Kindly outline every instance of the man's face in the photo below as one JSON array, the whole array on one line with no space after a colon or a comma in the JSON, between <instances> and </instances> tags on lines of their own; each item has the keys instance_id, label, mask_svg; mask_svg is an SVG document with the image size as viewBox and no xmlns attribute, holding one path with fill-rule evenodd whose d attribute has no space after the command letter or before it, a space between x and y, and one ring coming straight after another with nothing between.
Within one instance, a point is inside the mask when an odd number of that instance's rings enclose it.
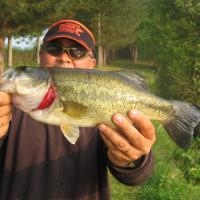
<instances>
[{"instance_id":1,"label":"man's face","mask_svg":"<svg viewBox=\"0 0 200 200\"><path fill-rule=\"evenodd\" d=\"M96 60L93 56L93 55L92 51L90 51L86 50L83 46L76 42L75 41L64 38L60 38L52 41L46 44L48 46L44 46L41 50L40 53L40 66L43 67L56 67L73 68L77 68L90 69L94 68L96 64ZM68 49L71 48L73 49Z\"/></svg>"}]
</instances>

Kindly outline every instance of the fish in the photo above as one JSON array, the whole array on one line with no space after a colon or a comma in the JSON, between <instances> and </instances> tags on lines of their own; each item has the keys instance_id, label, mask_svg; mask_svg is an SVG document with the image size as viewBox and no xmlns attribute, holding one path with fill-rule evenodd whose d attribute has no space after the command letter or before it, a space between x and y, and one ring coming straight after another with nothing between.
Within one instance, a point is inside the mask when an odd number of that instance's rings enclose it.
<instances>
[{"instance_id":1,"label":"fish","mask_svg":"<svg viewBox=\"0 0 200 200\"><path fill-rule=\"evenodd\" d=\"M70 143L75 144L79 136L79 127L91 127L103 123L115 128L112 118L113 114L120 112L125 116L130 109L138 110L148 116L151 120L155 120L160 122L170 137L180 148L187 149L190 145L194 136L199 129L200 125L200 106L185 102L176 100L170 100L164 99L150 92L146 86L144 78L131 70L107 71L102 71L94 69L77 69L53 67L49 68L39 67L20 66L15 68L10 68L1 75L0 82L0 91L11 94L13 104L19 109L27 113L34 119L52 125L60 126L62 132Z\"/></svg>"}]
</instances>

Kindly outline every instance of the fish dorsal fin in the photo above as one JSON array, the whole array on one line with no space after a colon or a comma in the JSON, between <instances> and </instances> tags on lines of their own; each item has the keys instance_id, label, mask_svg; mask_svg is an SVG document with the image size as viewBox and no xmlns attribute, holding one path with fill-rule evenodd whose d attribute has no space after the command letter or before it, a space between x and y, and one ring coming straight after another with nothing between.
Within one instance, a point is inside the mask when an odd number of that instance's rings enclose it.
<instances>
[{"instance_id":1,"label":"fish dorsal fin","mask_svg":"<svg viewBox=\"0 0 200 200\"><path fill-rule=\"evenodd\" d=\"M148 92L149 92L149 88L147 86L145 82L145 80L143 76L137 72L133 70L119 70L121 71L116 71L114 72L130 80L134 85L140 89L145 91Z\"/></svg>"},{"instance_id":2,"label":"fish dorsal fin","mask_svg":"<svg viewBox=\"0 0 200 200\"><path fill-rule=\"evenodd\" d=\"M85 106L81 104L71 101L65 101L67 102L62 102L63 106L63 112L69 116L73 118L81 118L87 113L88 107Z\"/></svg>"},{"instance_id":3,"label":"fish dorsal fin","mask_svg":"<svg viewBox=\"0 0 200 200\"><path fill-rule=\"evenodd\" d=\"M63 134L66 138L71 144L75 144L79 136L79 128L75 126L71 126L65 123L61 123L60 126L61 130Z\"/></svg>"}]
</instances>

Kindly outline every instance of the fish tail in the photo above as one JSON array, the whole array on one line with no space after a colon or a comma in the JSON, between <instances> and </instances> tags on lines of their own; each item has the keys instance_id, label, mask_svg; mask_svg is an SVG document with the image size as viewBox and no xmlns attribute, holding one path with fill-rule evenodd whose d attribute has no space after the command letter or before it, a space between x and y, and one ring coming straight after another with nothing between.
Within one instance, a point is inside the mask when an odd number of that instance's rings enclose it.
<instances>
[{"instance_id":1,"label":"fish tail","mask_svg":"<svg viewBox=\"0 0 200 200\"><path fill-rule=\"evenodd\" d=\"M193 137L200 136L200 108L199 106L179 101L170 101L173 103L174 107L173 111L170 117L165 121L162 124L170 136L175 142L176 144L182 148L187 149L190 145L193 138Z\"/></svg>"}]
</instances>

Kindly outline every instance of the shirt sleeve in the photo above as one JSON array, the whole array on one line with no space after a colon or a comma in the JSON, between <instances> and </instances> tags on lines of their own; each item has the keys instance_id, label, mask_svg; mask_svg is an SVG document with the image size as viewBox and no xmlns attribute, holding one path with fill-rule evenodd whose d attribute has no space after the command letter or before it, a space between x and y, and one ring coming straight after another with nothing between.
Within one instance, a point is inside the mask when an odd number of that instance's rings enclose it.
<instances>
[{"instance_id":1,"label":"shirt sleeve","mask_svg":"<svg viewBox=\"0 0 200 200\"><path fill-rule=\"evenodd\" d=\"M154 157L152 151L147 155L145 156L144 157L141 161L142 162L136 165L138 166L134 167L130 167L128 168L122 167L118 167L114 165L110 162L108 158L107 159L107 164L109 169L114 177L123 184L132 186L139 185L146 181L151 175L153 173L154 167Z\"/></svg>"},{"instance_id":2,"label":"shirt sleeve","mask_svg":"<svg viewBox=\"0 0 200 200\"><path fill-rule=\"evenodd\" d=\"M0 139L0 149L1 151L1 147L3 146L3 143L5 143L6 139L7 138L10 131L10 126L11 122L10 121L9 127L6 134L1 138Z\"/></svg>"},{"instance_id":3,"label":"shirt sleeve","mask_svg":"<svg viewBox=\"0 0 200 200\"><path fill-rule=\"evenodd\" d=\"M5 141L5 140L7 136L6 134L5 136L3 136L0 140L0 150L2 146L4 141Z\"/></svg>"}]
</instances>

